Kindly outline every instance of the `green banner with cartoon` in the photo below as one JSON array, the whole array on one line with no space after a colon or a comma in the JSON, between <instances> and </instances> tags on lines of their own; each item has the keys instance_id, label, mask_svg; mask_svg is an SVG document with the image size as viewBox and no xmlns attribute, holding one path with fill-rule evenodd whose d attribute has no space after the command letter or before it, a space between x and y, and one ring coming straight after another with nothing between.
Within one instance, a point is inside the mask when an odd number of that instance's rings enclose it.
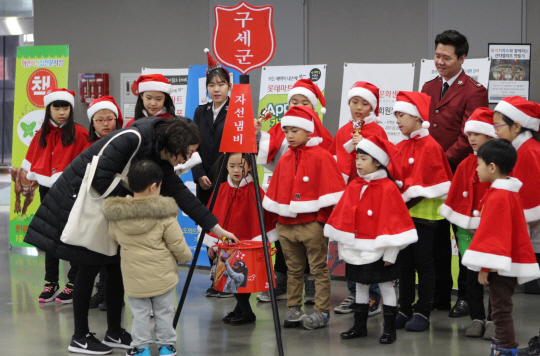
<instances>
[{"instance_id":1,"label":"green banner with cartoon","mask_svg":"<svg viewBox=\"0 0 540 356\"><path fill-rule=\"evenodd\" d=\"M43 99L47 87L62 88L68 88L69 48L68 44L59 46L48 46L18 47L16 61L15 92L13 126L12 166L11 175L12 181L11 188L9 242L11 247L32 247L23 242L26 231L40 203L38 188L37 182L26 179L27 172L21 168L21 164L26 155L29 145L36 132L40 129L44 119L45 109Z\"/></svg>"}]
</instances>

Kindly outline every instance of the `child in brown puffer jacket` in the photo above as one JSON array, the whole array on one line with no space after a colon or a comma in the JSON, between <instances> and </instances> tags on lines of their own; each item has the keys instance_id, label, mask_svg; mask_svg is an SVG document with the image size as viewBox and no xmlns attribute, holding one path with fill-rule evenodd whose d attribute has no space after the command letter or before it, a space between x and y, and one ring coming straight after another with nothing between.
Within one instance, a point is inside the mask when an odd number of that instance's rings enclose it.
<instances>
[{"instance_id":1,"label":"child in brown puffer jacket","mask_svg":"<svg viewBox=\"0 0 540 356\"><path fill-rule=\"evenodd\" d=\"M106 199L101 207L105 216L109 221L109 235L120 243L121 265L125 289L133 316L132 329L132 348L126 355L150 355L149 345L154 342L150 332L150 313L153 308L155 324L156 343L160 349L160 355L176 355L175 345L177 336L173 324L175 301L174 289L178 282L178 262L186 263L191 260L192 254L183 236L182 231L177 221L178 206L173 198L159 196L163 174L162 169L152 161L144 160L136 163L130 170L128 177L130 188L134 193L133 197L117 197Z\"/></svg>"}]
</instances>

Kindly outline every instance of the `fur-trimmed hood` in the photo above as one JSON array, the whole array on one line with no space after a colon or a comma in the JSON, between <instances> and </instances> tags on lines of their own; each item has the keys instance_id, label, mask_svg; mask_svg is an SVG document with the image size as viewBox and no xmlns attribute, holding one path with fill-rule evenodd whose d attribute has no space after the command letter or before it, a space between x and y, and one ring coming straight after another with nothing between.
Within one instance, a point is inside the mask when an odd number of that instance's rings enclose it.
<instances>
[{"instance_id":1,"label":"fur-trimmed hood","mask_svg":"<svg viewBox=\"0 0 540 356\"><path fill-rule=\"evenodd\" d=\"M112 197L104 200L102 206L102 210L106 218L111 221L117 221L120 228L127 234L138 234L148 232L161 219L177 216L179 212L177 204L173 198L160 196L151 196L139 198L128 197Z\"/></svg>"}]
</instances>

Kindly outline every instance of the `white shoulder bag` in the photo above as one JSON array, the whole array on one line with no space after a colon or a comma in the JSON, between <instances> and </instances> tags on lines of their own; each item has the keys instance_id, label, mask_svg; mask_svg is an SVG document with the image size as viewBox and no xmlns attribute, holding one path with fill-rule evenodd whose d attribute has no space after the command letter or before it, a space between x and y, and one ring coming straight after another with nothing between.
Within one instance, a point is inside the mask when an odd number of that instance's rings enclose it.
<instances>
[{"instance_id":1,"label":"white shoulder bag","mask_svg":"<svg viewBox=\"0 0 540 356\"><path fill-rule=\"evenodd\" d=\"M98 155L93 157L92 162L88 164L81 185L80 189L61 236L61 241L70 245L81 246L95 252L109 256L113 256L117 254L118 243L108 236L108 221L104 216L101 210L102 203L116 187L120 182L127 179L127 175L129 171L132 159L138 151L142 140L138 131L134 130L127 130L121 132L106 143L100 151ZM121 174L116 174L112 183L102 196L92 187L92 182L99 162L99 158L103 153L106 147L116 138L127 133L133 133L137 135L139 139L137 148L132 155Z\"/></svg>"}]
</instances>

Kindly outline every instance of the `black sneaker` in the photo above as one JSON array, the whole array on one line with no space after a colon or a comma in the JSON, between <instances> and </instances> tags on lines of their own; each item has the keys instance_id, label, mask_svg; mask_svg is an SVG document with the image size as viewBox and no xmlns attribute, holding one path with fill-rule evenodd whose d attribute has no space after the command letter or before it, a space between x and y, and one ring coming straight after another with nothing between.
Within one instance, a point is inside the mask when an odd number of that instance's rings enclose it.
<instances>
[{"instance_id":1,"label":"black sneaker","mask_svg":"<svg viewBox=\"0 0 540 356\"><path fill-rule=\"evenodd\" d=\"M207 297L217 297L219 292L212 287L211 287L206 290L205 295Z\"/></svg>"},{"instance_id":2,"label":"black sneaker","mask_svg":"<svg viewBox=\"0 0 540 356\"><path fill-rule=\"evenodd\" d=\"M43 292L39 295L39 302L44 303L50 302L53 301L60 292L58 283L52 282L47 282L44 286Z\"/></svg>"},{"instance_id":3,"label":"black sneaker","mask_svg":"<svg viewBox=\"0 0 540 356\"><path fill-rule=\"evenodd\" d=\"M96 355L110 354L112 352L112 348L104 344L96 338L94 333L89 332L86 336L77 339L73 336L70 344L68 348L68 352L76 353Z\"/></svg>"},{"instance_id":4,"label":"black sneaker","mask_svg":"<svg viewBox=\"0 0 540 356\"><path fill-rule=\"evenodd\" d=\"M62 303L69 304L73 302L73 284L71 283L67 283L65 289L56 297L55 301L58 302Z\"/></svg>"},{"instance_id":5,"label":"black sneaker","mask_svg":"<svg viewBox=\"0 0 540 356\"><path fill-rule=\"evenodd\" d=\"M96 292L91 298L89 308L90 309L98 308L100 304L105 302L105 288L103 287L99 288L98 288Z\"/></svg>"},{"instance_id":6,"label":"black sneaker","mask_svg":"<svg viewBox=\"0 0 540 356\"><path fill-rule=\"evenodd\" d=\"M132 341L131 334L126 331L125 329L121 329L121 331L117 333L109 333L109 331L106 332L103 342L105 345L116 348L131 349L130 345Z\"/></svg>"},{"instance_id":7,"label":"black sneaker","mask_svg":"<svg viewBox=\"0 0 540 356\"><path fill-rule=\"evenodd\" d=\"M217 297L220 298L227 298L234 297L234 294L232 293L218 292Z\"/></svg>"}]
</instances>

